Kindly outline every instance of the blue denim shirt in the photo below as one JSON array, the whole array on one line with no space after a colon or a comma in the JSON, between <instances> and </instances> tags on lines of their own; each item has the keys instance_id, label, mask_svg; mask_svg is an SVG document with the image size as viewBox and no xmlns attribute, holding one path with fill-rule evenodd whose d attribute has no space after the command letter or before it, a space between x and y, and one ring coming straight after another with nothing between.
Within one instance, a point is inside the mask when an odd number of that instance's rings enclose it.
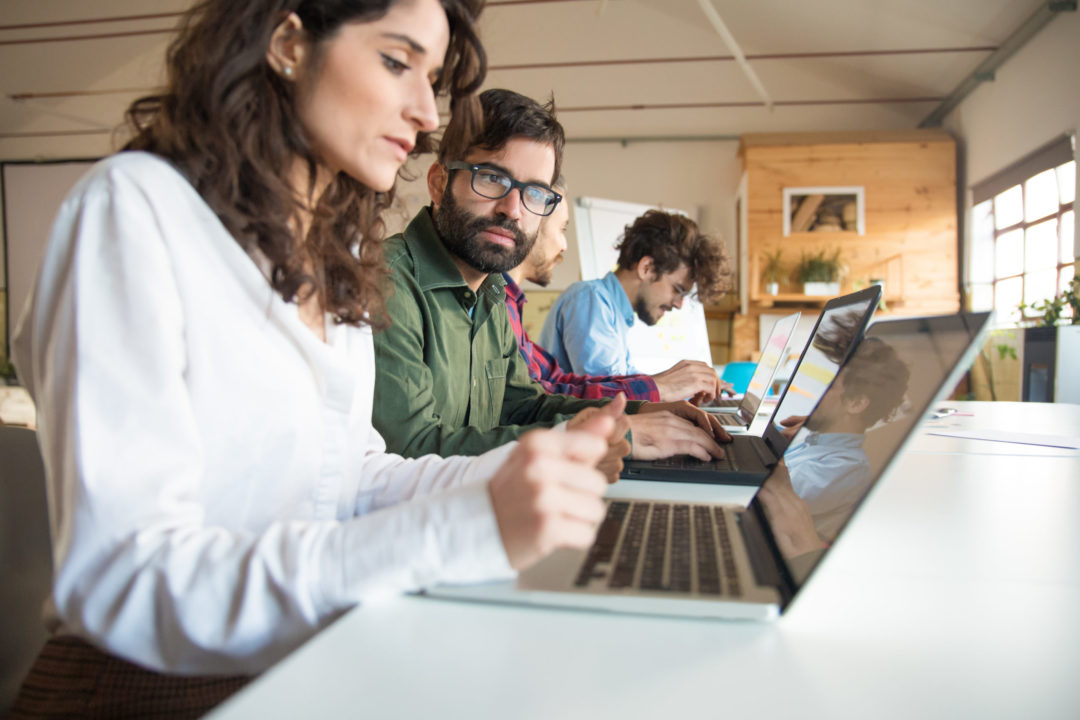
<instances>
[{"instance_id":1,"label":"blue denim shirt","mask_svg":"<svg viewBox=\"0 0 1080 720\"><path fill-rule=\"evenodd\" d=\"M540 344L554 356L560 366L576 374L599 375L628 375L641 373L633 365L630 359L627 335L634 322L635 313L623 287L612 271L602 278L574 283L558 299L549 312L540 336Z\"/></svg>"}]
</instances>

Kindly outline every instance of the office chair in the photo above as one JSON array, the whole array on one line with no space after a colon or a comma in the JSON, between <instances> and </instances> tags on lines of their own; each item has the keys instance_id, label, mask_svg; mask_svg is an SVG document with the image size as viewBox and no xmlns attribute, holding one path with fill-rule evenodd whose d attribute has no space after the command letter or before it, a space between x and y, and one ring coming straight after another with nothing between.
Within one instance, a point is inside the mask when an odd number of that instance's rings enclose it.
<instances>
[{"instance_id":1,"label":"office chair","mask_svg":"<svg viewBox=\"0 0 1080 720\"><path fill-rule=\"evenodd\" d=\"M746 391L758 363L738 361L727 363L724 367L721 376L722 380L732 383L735 394L744 394Z\"/></svg>"},{"instance_id":2,"label":"office chair","mask_svg":"<svg viewBox=\"0 0 1080 720\"><path fill-rule=\"evenodd\" d=\"M0 426L0 578L0 683L0 715L5 715L14 700L22 681L45 641L46 635L41 616L43 602L50 590L52 571L51 547L44 470L35 431L22 427Z\"/></svg>"}]
</instances>

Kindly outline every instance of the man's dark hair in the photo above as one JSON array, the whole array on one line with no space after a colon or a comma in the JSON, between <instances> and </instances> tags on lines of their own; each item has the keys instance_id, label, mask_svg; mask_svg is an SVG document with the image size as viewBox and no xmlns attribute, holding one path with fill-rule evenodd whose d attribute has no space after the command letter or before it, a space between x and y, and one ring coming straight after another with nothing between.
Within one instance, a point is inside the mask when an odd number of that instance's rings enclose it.
<instances>
[{"instance_id":1,"label":"man's dark hair","mask_svg":"<svg viewBox=\"0 0 1080 720\"><path fill-rule=\"evenodd\" d=\"M862 395L868 398L869 404L860 416L865 428L869 428L879 421L890 417L903 403L910 378L910 370L892 347L878 337L864 337L842 370L844 392L847 397Z\"/></svg>"},{"instance_id":2,"label":"man's dark hair","mask_svg":"<svg viewBox=\"0 0 1080 720\"><path fill-rule=\"evenodd\" d=\"M632 269L645 257L651 257L658 276L676 271L683 263L688 266L692 283L696 284L698 297L704 302L709 302L731 288L731 267L725 251L719 242L701 232L695 222L684 216L657 210L649 210L626 227L617 248L619 252L618 269Z\"/></svg>"},{"instance_id":3,"label":"man's dark hair","mask_svg":"<svg viewBox=\"0 0 1080 720\"><path fill-rule=\"evenodd\" d=\"M440 144L438 161L442 163L454 160L463 160L470 150L479 148L490 151L500 151L512 138L523 137L538 143L552 146L555 152L554 172L548 182L553 183L560 174L565 138L564 130L556 117L554 100L550 99L543 105L530 98L510 90L502 89L489 89L480 94L479 98L482 111L482 128L469 139L464 139L455 124L456 116L452 117Z\"/></svg>"}]
</instances>

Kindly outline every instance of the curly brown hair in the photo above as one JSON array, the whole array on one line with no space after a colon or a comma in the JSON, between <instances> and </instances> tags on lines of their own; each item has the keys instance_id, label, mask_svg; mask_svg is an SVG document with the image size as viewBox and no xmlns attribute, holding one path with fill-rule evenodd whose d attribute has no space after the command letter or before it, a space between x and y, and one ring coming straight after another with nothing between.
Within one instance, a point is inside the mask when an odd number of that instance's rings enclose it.
<instances>
[{"instance_id":1,"label":"curly brown hair","mask_svg":"<svg viewBox=\"0 0 1080 720\"><path fill-rule=\"evenodd\" d=\"M732 272L730 262L722 245L715 239L702 233L694 221L684 216L658 210L649 210L626 227L623 235L616 247L619 251L618 268L624 270L633 269L643 257L651 257L658 276L676 271L683 263L689 267L691 282L696 283L696 295L704 303L710 302L731 289Z\"/></svg>"},{"instance_id":2,"label":"curly brown hair","mask_svg":"<svg viewBox=\"0 0 1080 720\"><path fill-rule=\"evenodd\" d=\"M394 191L377 192L339 171L313 209L310 228L302 243L294 236L306 204L287 180L297 157L308 164L310 196L321 163L298 117L293 86L271 69L265 58L274 29L291 13L297 14L313 46L316 64L323 48L345 22L372 22L384 16L397 0L202 0L186 13L166 56L167 82L163 92L133 101L125 119L135 135L123 149L153 152L171 161L187 178L248 253L257 248L271 263L270 286L289 302L305 287L318 294L324 308L339 323L385 328L386 268L381 244L386 230L380 214L392 204ZM486 56L474 26L485 0L440 0L450 26L450 43L435 91L450 94L450 109L459 132L471 137L482 122L475 94L486 75ZM420 133L413 155L433 151L435 143L428 133Z\"/></svg>"}]
</instances>

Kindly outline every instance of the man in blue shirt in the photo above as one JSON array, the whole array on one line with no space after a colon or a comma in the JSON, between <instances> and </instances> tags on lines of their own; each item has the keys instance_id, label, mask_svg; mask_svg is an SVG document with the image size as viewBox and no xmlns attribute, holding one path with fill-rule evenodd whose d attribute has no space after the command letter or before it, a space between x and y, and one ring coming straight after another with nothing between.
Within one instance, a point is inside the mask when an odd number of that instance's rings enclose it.
<instances>
[{"instance_id":1,"label":"man in blue shirt","mask_svg":"<svg viewBox=\"0 0 1080 720\"><path fill-rule=\"evenodd\" d=\"M681 308L684 300L696 286L697 296L706 303L728 288L731 270L726 255L718 242L700 232L695 222L683 216L651 209L628 226L617 248L620 252L616 270L599 279L574 283L562 294L548 313L540 338L540 344L552 354L560 366L578 374L601 375L639 374L630 358L627 335L636 315L648 325L654 325L669 310Z\"/></svg>"}]
</instances>

